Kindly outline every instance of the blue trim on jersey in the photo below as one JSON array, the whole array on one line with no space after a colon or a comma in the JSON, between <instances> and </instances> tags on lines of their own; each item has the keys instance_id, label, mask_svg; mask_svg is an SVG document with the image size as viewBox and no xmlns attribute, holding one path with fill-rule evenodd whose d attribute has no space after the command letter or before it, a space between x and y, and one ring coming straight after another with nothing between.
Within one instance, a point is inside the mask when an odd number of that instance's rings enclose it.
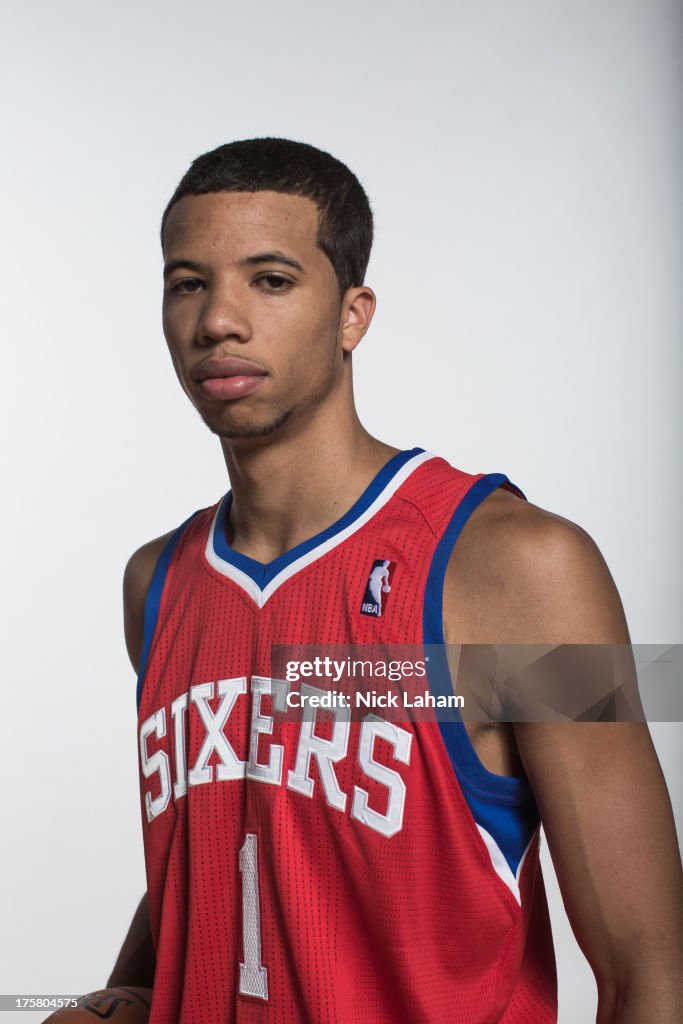
<instances>
[{"instance_id":1,"label":"blue trim on jersey","mask_svg":"<svg viewBox=\"0 0 683 1024\"><path fill-rule=\"evenodd\" d=\"M532 791L525 779L490 773L481 762L472 744L458 709L450 709L446 712L439 711L439 726L445 746L462 791L475 820L495 839L514 876L539 819ZM443 587L449 559L455 543L472 511L498 486L507 485L526 500L522 491L502 473L489 473L475 482L458 505L435 550L426 582L423 611L423 633L425 645L435 645L429 647L428 680L431 692L436 696L453 694L453 690L443 631Z\"/></svg>"},{"instance_id":2,"label":"blue trim on jersey","mask_svg":"<svg viewBox=\"0 0 683 1024\"><path fill-rule=\"evenodd\" d=\"M153 637L156 627L164 584L172 558L178 543L185 529L189 524L203 509L199 509L190 515L174 532L165 545L159 557L146 595L144 607L144 628L141 658L137 681L136 696L137 706L139 710L145 672Z\"/></svg>"},{"instance_id":3,"label":"blue trim on jersey","mask_svg":"<svg viewBox=\"0 0 683 1024\"><path fill-rule=\"evenodd\" d=\"M262 590L286 567L302 556L307 554L349 526L366 511L399 470L412 458L425 450L421 446L397 453L382 467L348 512L329 527L267 563L262 563L233 549L227 542L227 526L232 496L230 489L221 501L214 530L213 545L216 555L245 573Z\"/></svg>"}]
</instances>

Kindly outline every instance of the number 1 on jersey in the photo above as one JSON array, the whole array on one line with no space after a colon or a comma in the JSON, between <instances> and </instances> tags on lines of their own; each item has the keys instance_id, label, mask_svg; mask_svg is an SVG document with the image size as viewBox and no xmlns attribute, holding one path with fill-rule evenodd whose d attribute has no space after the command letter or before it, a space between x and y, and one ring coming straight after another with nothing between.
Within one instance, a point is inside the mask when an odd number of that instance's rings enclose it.
<instances>
[{"instance_id":1,"label":"number 1 on jersey","mask_svg":"<svg viewBox=\"0 0 683 1024\"><path fill-rule=\"evenodd\" d=\"M240 979L239 993L268 1000L268 988L267 969L261 964L261 931L258 874L257 834L247 833L239 855L239 867L242 878L242 904L244 961L239 964Z\"/></svg>"}]
</instances>

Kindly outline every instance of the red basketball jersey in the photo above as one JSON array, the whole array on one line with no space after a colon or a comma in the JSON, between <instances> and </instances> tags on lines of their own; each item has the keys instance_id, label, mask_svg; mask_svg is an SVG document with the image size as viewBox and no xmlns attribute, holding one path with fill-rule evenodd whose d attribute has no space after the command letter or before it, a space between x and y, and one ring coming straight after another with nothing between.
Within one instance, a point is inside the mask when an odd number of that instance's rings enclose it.
<instances>
[{"instance_id":1,"label":"red basketball jersey","mask_svg":"<svg viewBox=\"0 0 683 1024\"><path fill-rule=\"evenodd\" d=\"M469 514L498 485L524 496L502 473L469 475L419 447L392 456L351 509L334 525L266 565L234 551L226 541L230 491L216 505L193 514L174 534L159 559L146 601L143 655L138 682L138 722L141 805L151 926L157 961L150 1024L539 1024L556 1020L555 964L539 858L539 818L526 781L491 774L478 759L461 720L391 721L376 710L352 718L332 711L295 719L275 713L276 691L271 672L272 644L443 645L442 592L448 557ZM436 691L452 684L430 673L426 685Z\"/></svg>"}]
</instances>

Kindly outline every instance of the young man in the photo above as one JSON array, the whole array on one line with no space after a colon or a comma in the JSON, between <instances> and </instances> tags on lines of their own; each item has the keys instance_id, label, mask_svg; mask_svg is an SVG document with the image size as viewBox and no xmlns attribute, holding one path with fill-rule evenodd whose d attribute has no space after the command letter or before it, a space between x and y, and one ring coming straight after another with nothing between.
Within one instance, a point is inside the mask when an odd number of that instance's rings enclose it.
<instances>
[{"instance_id":1,"label":"young man","mask_svg":"<svg viewBox=\"0 0 683 1024\"><path fill-rule=\"evenodd\" d=\"M126 641L138 678L141 803L148 887L108 985L153 985L151 1024L286 1024L423 1024L554 1021L556 1014L554 959L538 856L539 816L543 822L572 925L598 981L600 1024L672 1024L682 1019L680 862L667 792L645 724L481 724L383 719L380 711L353 721L336 711L331 724L278 716L270 661L272 644L628 644L622 605L605 562L585 530L532 504L503 474L466 474L418 447L404 452L369 435L357 418L352 389L352 354L370 325L376 297L363 282L372 240L372 216L362 186L342 163L312 147L282 139L256 139L223 146L195 160L170 201L162 222L165 334L179 382L205 423L220 439L232 488L223 498L133 554L124 577Z\"/></svg>"}]
</instances>

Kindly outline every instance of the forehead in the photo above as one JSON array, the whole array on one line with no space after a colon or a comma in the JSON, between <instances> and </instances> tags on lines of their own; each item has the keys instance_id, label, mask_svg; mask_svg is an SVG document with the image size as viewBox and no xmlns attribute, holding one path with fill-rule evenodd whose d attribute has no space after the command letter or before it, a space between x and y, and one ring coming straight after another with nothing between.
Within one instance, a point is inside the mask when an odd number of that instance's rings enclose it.
<instances>
[{"instance_id":1,"label":"forehead","mask_svg":"<svg viewBox=\"0 0 683 1024\"><path fill-rule=\"evenodd\" d=\"M311 198L268 191L252 192L227 192L183 197L169 211L164 230L164 251L167 258L176 254L176 250L200 247L227 254L231 252L244 254L244 250L267 249L295 250L312 258L321 253L316 244L318 225L318 208Z\"/></svg>"}]
</instances>

